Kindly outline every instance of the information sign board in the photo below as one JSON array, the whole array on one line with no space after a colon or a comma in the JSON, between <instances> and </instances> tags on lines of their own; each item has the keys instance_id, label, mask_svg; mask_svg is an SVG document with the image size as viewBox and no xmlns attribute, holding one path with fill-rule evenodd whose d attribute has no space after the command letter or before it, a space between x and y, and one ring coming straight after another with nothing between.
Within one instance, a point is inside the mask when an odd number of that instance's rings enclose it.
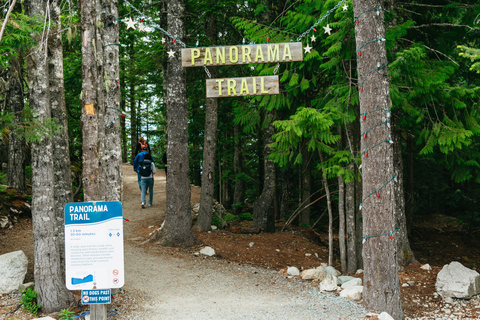
<instances>
[{"instance_id":1,"label":"information sign board","mask_svg":"<svg viewBox=\"0 0 480 320\"><path fill-rule=\"evenodd\" d=\"M124 262L123 239L123 213L122 204L116 200L109 202L98 202L68 203L65 207L65 254L66 276L66 287L70 290L121 288L124 284Z\"/></svg>"},{"instance_id":2,"label":"information sign board","mask_svg":"<svg viewBox=\"0 0 480 320\"><path fill-rule=\"evenodd\" d=\"M110 304L111 302L111 289L96 289L92 290L82 290L81 294L81 298L82 304L86 305L91 304Z\"/></svg>"},{"instance_id":3,"label":"information sign board","mask_svg":"<svg viewBox=\"0 0 480 320\"><path fill-rule=\"evenodd\" d=\"M274 76L244 77L240 78L210 79L206 79L206 94L207 98L228 97L244 96L263 95L268 95L279 94L279 81L278 74Z\"/></svg>"}]
</instances>

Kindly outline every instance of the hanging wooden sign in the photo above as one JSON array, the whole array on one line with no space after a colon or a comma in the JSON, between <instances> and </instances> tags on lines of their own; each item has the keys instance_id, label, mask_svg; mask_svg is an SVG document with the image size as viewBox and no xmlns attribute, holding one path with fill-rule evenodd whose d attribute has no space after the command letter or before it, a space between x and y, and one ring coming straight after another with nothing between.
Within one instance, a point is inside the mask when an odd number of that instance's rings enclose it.
<instances>
[{"instance_id":1,"label":"hanging wooden sign","mask_svg":"<svg viewBox=\"0 0 480 320\"><path fill-rule=\"evenodd\" d=\"M207 98L228 97L248 96L259 95L268 95L279 94L279 78L277 74L276 76L266 76L250 77L234 78L212 79L206 79L206 94Z\"/></svg>"},{"instance_id":2,"label":"hanging wooden sign","mask_svg":"<svg viewBox=\"0 0 480 320\"><path fill-rule=\"evenodd\" d=\"M185 48L181 50L182 58L182 67L191 67L214 66L227 65L248 64L284 62L301 61L303 60L302 42L290 42L288 43L278 43L251 45L225 46L189 48Z\"/></svg>"}]
</instances>

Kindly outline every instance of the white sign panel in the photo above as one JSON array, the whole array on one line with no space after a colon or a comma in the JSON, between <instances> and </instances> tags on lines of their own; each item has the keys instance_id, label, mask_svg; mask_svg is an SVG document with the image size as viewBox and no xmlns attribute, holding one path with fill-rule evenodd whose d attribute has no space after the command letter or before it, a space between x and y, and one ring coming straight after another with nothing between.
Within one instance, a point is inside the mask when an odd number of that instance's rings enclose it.
<instances>
[{"instance_id":1,"label":"white sign panel","mask_svg":"<svg viewBox=\"0 0 480 320\"><path fill-rule=\"evenodd\" d=\"M117 201L110 202L68 203L65 207L65 243L66 287L70 290L119 288L124 285L124 262L123 239L123 213L122 204Z\"/></svg>"}]
</instances>

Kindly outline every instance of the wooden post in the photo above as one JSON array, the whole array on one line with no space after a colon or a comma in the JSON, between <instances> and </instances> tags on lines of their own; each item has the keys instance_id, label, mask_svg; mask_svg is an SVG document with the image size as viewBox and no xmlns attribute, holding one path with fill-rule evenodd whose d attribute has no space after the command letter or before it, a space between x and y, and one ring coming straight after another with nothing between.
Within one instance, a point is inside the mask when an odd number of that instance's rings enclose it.
<instances>
[{"instance_id":1,"label":"wooden post","mask_svg":"<svg viewBox=\"0 0 480 320\"><path fill-rule=\"evenodd\" d=\"M90 320L107 320L107 305L105 304L92 304L94 305L90 305Z\"/></svg>"}]
</instances>

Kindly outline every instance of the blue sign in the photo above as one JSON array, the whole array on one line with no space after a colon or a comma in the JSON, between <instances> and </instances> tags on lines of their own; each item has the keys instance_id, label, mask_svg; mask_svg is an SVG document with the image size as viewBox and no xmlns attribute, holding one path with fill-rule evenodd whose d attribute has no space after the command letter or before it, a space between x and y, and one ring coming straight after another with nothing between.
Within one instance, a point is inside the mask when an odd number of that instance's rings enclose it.
<instances>
[{"instance_id":1,"label":"blue sign","mask_svg":"<svg viewBox=\"0 0 480 320\"><path fill-rule=\"evenodd\" d=\"M72 203L66 204L64 209L65 221L65 265L66 287L70 290L82 290L120 288L124 285L123 218L122 204L116 201Z\"/></svg>"},{"instance_id":2,"label":"blue sign","mask_svg":"<svg viewBox=\"0 0 480 320\"><path fill-rule=\"evenodd\" d=\"M111 302L111 290L109 289L94 289L92 290L82 290L81 295L82 293L82 304L86 305L87 304L110 304Z\"/></svg>"}]
</instances>

